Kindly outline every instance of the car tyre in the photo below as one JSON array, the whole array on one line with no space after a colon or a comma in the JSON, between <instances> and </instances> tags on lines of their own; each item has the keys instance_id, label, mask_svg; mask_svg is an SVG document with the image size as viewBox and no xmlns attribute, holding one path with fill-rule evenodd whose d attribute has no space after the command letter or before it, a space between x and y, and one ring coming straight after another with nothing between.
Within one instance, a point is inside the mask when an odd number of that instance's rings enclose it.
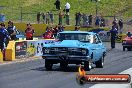
<instances>
[{"instance_id":1,"label":"car tyre","mask_svg":"<svg viewBox=\"0 0 132 88\"><path fill-rule=\"evenodd\" d=\"M84 70L89 71L92 69L92 62L90 61L85 61L84 64Z\"/></svg>"},{"instance_id":2,"label":"car tyre","mask_svg":"<svg viewBox=\"0 0 132 88\"><path fill-rule=\"evenodd\" d=\"M95 63L97 68L103 68L104 64L104 57L102 55L101 59L96 62Z\"/></svg>"},{"instance_id":3,"label":"car tyre","mask_svg":"<svg viewBox=\"0 0 132 88\"><path fill-rule=\"evenodd\" d=\"M46 70L52 70L52 67L53 65L49 60L45 59L45 66Z\"/></svg>"}]
</instances>

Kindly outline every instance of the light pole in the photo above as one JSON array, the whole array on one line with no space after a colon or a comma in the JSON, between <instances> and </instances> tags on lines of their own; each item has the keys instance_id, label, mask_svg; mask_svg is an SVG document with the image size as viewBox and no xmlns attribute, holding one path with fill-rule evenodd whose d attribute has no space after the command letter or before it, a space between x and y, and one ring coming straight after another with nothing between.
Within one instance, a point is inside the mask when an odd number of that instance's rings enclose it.
<instances>
[{"instance_id":1,"label":"light pole","mask_svg":"<svg viewBox=\"0 0 132 88\"><path fill-rule=\"evenodd\" d=\"M98 14L98 2L101 0L96 0L96 18Z\"/></svg>"}]
</instances>

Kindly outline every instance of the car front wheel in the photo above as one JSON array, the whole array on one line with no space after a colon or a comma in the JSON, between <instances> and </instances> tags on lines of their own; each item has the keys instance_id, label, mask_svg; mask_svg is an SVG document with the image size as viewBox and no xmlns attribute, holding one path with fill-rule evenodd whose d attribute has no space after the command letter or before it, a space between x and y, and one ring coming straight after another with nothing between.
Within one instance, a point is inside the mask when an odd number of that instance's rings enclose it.
<instances>
[{"instance_id":1,"label":"car front wheel","mask_svg":"<svg viewBox=\"0 0 132 88\"><path fill-rule=\"evenodd\" d=\"M84 64L84 68L86 71L90 71L92 68L92 62L90 61L85 61Z\"/></svg>"},{"instance_id":2,"label":"car front wheel","mask_svg":"<svg viewBox=\"0 0 132 88\"><path fill-rule=\"evenodd\" d=\"M49 60L45 59L45 66L46 70L51 70L53 65Z\"/></svg>"},{"instance_id":3,"label":"car front wheel","mask_svg":"<svg viewBox=\"0 0 132 88\"><path fill-rule=\"evenodd\" d=\"M104 57L102 55L101 59L96 62L95 63L97 68L103 68L104 64Z\"/></svg>"}]
</instances>

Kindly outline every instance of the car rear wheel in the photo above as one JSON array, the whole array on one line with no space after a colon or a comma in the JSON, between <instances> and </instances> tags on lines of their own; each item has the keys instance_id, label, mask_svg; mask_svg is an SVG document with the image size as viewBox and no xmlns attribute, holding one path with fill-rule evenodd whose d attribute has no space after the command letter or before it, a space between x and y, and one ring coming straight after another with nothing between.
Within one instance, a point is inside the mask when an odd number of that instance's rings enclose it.
<instances>
[{"instance_id":1,"label":"car rear wheel","mask_svg":"<svg viewBox=\"0 0 132 88\"><path fill-rule=\"evenodd\" d=\"M92 61L85 61L84 64L84 68L86 71L90 71L92 68Z\"/></svg>"},{"instance_id":2,"label":"car rear wheel","mask_svg":"<svg viewBox=\"0 0 132 88\"><path fill-rule=\"evenodd\" d=\"M45 59L45 66L46 70L51 70L53 65L49 60Z\"/></svg>"},{"instance_id":3,"label":"car rear wheel","mask_svg":"<svg viewBox=\"0 0 132 88\"><path fill-rule=\"evenodd\" d=\"M97 68L103 68L104 64L104 57L102 55L101 59L96 62L95 63Z\"/></svg>"}]
</instances>

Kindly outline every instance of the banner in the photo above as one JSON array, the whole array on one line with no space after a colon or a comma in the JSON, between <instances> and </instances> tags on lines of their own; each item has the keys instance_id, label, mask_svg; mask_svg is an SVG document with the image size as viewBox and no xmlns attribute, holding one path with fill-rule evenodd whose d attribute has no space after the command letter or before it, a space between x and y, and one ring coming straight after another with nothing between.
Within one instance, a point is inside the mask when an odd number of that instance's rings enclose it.
<instances>
[{"instance_id":1,"label":"banner","mask_svg":"<svg viewBox=\"0 0 132 88\"><path fill-rule=\"evenodd\" d=\"M23 57L26 57L27 44L26 41L21 41L23 42L16 42L15 45L15 57L19 59Z\"/></svg>"},{"instance_id":2,"label":"banner","mask_svg":"<svg viewBox=\"0 0 132 88\"><path fill-rule=\"evenodd\" d=\"M39 40L35 41L27 41L27 55L28 57L37 56L42 56L43 52L42 53L42 48L43 48L45 44L53 43L55 41L53 40Z\"/></svg>"}]
</instances>

